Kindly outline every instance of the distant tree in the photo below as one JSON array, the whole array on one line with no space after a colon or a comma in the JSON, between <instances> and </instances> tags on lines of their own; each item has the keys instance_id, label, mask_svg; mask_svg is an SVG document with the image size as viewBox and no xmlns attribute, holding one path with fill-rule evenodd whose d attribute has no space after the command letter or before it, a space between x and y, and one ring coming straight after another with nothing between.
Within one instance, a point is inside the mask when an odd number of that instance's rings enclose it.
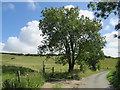
<instances>
[{"instance_id":1,"label":"distant tree","mask_svg":"<svg viewBox=\"0 0 120 90\"><path fill-rule=\"evenodd\" d=\"M100 31L102 27L101 25L101 21L96 19L91 20L88 18L83 16L79 17L79 9L77 8L78 7L69 9L64 7L59 7L61 8L46 8L46 9L42 11L42 19L40 20L39 27L42 32L45 39L43 41L43 45L40 45L38 48L40 53L45 53L48 51L52 53L58 52L57 53L61 54L59 59L58 60L59 63L65 64L69 63L69 67L68 71L71 72L74 68L75 63L78 61L85 60L86 57L87 59L90 57L81 56L86 54L92 58L94 56L98 56L97 58L95 57L94 57L93 61L98 60L98 57L99 57L100 60L100 53L98 52L102 52L101 50L105 45L105 41L103 37L101 37L99 31ZM90 51L94 51L94 53L92 52ZM94 54L91 54L92 53Z\"/></svg>"}]
</instances>

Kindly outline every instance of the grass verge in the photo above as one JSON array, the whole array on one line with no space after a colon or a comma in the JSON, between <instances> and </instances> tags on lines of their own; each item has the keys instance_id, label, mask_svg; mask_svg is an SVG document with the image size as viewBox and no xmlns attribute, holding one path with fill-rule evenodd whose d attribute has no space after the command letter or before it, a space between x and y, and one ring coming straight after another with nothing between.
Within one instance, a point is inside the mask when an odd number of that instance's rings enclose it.
<instances>
[{"instance_id":1,"label":"grass verge","mask_svg":"<svg viewBox=\"0 0 120 90\"><path fill-rule=\"evenodd\" d=\"M109 84L113 85L114 88L120 88L120 81L116 71L117 70L113 70L107 74L107 80L111 83Z\"/></svg>"},{"instance_id":2,"label":"grass verge","mask_svg":"<svg viewBox=\"0 0 120 90\"><path fill-rule=\"evenodd\" d=\"M42 74L35 71L34 70L22 67L10 66L3 66L3 70L6 70L4 71L3 72L3 76L2 85L2 89L11 88L39 88L44 84L45 80ZM16 73L17 71L21 71L21 73L19 77Z\"/></svg>"}]
</instances>

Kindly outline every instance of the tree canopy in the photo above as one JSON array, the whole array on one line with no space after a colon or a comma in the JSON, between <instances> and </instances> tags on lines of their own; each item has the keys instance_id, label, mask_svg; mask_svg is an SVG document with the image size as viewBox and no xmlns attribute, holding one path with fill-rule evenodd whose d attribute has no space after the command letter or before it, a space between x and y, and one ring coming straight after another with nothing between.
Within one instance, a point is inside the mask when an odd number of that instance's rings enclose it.
<instances>
[{"instance_id":1,"label":"tree canopy","mask_svg":"<svg viewBox=\"0 0 120 90\"><path fill-rule=\"evenodd\" d=\"M118 18L120 18L120 1L115 1L117 2L91 2L88 4L88 8L92 8L93 12L94 11L96 12L94 13L96 17L101 17L105 19L107 19L108 18L110 14L118 15ZM120 29L120 20L118 24L118 25L115 26L115 29L118 30Z\"/></svg>"},{"instance_id":2,"label":"tree canopy","mask_svg":"<svg viewBox=\"0 0 120 90\"><path fill-rule=\"evenodd\" d=\"M77 63L83 60L86 62L88 62L90 66L92 66L95 70L96 68L95 66L104 55L102 50L101 50L105 45L105 40L103 36L102 38L99 32L102 28L101 21L96 19L92 19L92 20L87 17L81 16L80 18L79 14L79 10L78 7L68 9L68 8L63 7L57 8L53 8L53 7L51 8L47 8L44 10L42 10L42 18L40 21L39 25L39 29L42 30L43 36L44 36L43 45L40 45L38 48L40 53L46 53L47 51L53 53L58 52L56 53L63 54L59 57L58 62L64 64L69 64L69 68L68 71L71 72L74 68L75 63Z\"/></svg>"}]
</instances>

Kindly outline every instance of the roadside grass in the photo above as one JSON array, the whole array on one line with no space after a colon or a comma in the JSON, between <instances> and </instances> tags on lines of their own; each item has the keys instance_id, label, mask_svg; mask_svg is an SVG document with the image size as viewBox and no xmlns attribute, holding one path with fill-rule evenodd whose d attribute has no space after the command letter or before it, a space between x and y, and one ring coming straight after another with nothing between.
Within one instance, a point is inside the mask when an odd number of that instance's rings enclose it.
<instances>
[{"instance_id":1,"label":"roadside grass","mask_svg":"<svg viewBox=\"0 0 120 90\"><path fill-rule=\"evenodd\" d=\"M83 73L84 72L80 72L79 75L81 78L84 77L90 76L90 75L94 74L105 71L107 70L103 70L95 71L87 70L87 71Z\"/></svg>"},{"instance_id":2,"label":"roadside grass","mask_svg":"<svg viewBox=\"0 0 120 90\"><path fill-rule=\"evenodd\" d=\"M38 72L28 68L23 67L9 66L1 66L3 67L2 80L2 89L9 88L38 88L42 86L44 84L45 80L42 74ZM18 75L15 73L18 71L22 72L20 73L20 77L19 78L21 79L18 80ZM20 80L20 83L19 81Z\"/></svg>"},{"instance_id":3,"label":"roadside grass","mask_svg":"<svg viewBox=\"0 0 120 90\"><path fill-rule=\"evenodd\" d=\"M21 75L20 80L22 81L19 82L17 78L18 77L13 77L15 78L5 80L2 84L2 88L4 89L9 88L37 88L41 87L44 83L45 81L43 77L40 73L37 73L33 72L35 73L31 72L33 73L29 73L26 75Z\"/></svg>"},{"instance_id":4,"label":"roadside grass","mask_svg":"<svg viewBox=\"0 0 120 90\"><path fill-rule=\"evenodd\" d=\"M119 78L118 75L116 74L118 74L116 70L112 70L111 72L107 74L107 79L114 88L119 88L120 90L120 78L119 80L120 76Z\"/></svg>"}]
</instances>

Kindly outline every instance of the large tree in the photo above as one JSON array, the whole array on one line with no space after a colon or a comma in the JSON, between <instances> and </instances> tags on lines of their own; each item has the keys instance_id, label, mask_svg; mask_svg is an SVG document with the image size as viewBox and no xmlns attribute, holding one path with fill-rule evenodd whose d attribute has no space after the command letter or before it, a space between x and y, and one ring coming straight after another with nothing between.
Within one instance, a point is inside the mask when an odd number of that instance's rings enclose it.
<instances>
[{"instance_id":1,"label":"large tree","mask_svg":"<svg viewBox=\"0 0 120 90\"><path fill-rule=\"evenodd\" d=\"M96 19L92 19L92 20L86 17L82 16L80 18L79 13L80 10L77 7L68 9L69 8L62 7L58 8L46 8L46 9L42 11L42 19L40 20L39 27L42 32L45 39L43 41L43 45L40 45L38 48L40 53L45 53L48 51L52 53L58 52L56 53L62 54L59 61L64 64L68 63L69 64L69 68L68 71L71 72L74 68L75 62L78 61L83 60L82 57L83 52L85 56L85 54L86 54L91 57L95 55L96 56L100 56L101 49L105 46L105 42L103 37L101 37L99 31L100 31L102 27L101 25L101 21ZM94 50L94 54L91 54L91 48L93 52ZM98 60L98 57L97 59L95 58L94 60ZM85 60L88 60L89 56L88 58ZM99 58L100 60L100 57Z\"/></svg>"}]
</instances>

